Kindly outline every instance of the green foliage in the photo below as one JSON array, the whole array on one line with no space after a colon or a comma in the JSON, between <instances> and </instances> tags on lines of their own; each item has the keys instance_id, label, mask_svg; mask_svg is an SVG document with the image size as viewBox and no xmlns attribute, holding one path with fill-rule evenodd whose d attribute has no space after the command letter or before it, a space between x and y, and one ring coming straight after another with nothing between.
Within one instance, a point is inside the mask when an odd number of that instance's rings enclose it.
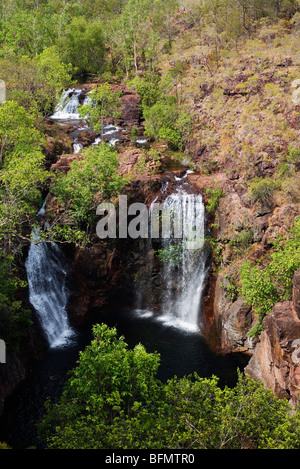
<instances>
[{"instance_id":1,"label":"green foliage","mask_svg":"<svg viewBox=\"0 0 300 469\"><path fill-rule=\"evenodd\" d=\"M166 248L156 251L156 253L159 258L161 262L168 264L172 266L176 266L180 264L182 259L183 251L183 245L181 244L174 244L172 245L168 245Z\"/></svg>"},{"instance_id":2,"label":"green foliage","mask_svg":"<svg viewBox=\"0 0 300 469\"><path fill-rule=\"evenodd\" d=\"M233 302L237 299L239 291L237 283L234 277L233 277L228 274L226 274L225 277L225 283L221 283L220 285L225 289L225 293L226 297L230 299Z\"/></svg>"},{"instance_id":3,"label":"green foliage","mask_svg":"<svg viewBox=\"0 0 300 469\"><path fill-rule=\"evenodd\" d=\"M238 248L240 248L244 251L246 249L252 244L253 244L254 238L253 230L250 226L245 228L241 229L241 231L235 235L234 236L230 242L230 244Z\"/></svg>"},{"instance_id":4,"label":"green foliage","mask_svg":"<svg viewBox=\"0 0 300 469\"><path fill-rule=\"evenodd\" d=\"M153 138L158 141L165 140L171 150L181 150L184 142L188 135L191 124L191 117L186 113L181 113L177 106L174 104L167 103L163 101L159 101L151 107L144 110L144 116L146 120L145 131L148 136Z\"/></svg>"},{"instance_id":5,"label":"green foliage","mask_svg":"<svg viewBox=\"0 0 300 469\"><path fill-rule=\"evenodd\" d=\"M8 93L8 99L16 101L27 110L27 113L45 116L51 114L57 101L58 96L63 88L71 83L71 75L72 71L69 65L63 63L55 47L44 49L42 53L32 58L25 56L17 58L0 60L1 74L1 78L6 82Z\"/></svg>"},{"instance_id":6,"label":"green foliage","mask_svg":"<svg viewBox=\"0 0 300 469\"><path fill-rule=\"evenodd\" d=\"M97 325L93 328L94 340L81 354L76 368L72 371L59 402L53 405L47 402L47 413L39 427L41 436L50 449L234 449L300 448L299 412L295 411L292 416L288 401L280 399L262 385L239 373L237 387L220 389L217 378L200 378L197 374L179 379L175 377L164 384L156 378L159 361L159 355L146 352L143 346L139 344L132 349L128 349L123 337L117 338L116 330L103 325Z\"/></svg>"},{"instance_id":7,"label":"green foliage","mask_svg":"<svg viewBox=\"0 0 300 469\"><path fill-rule=\"evenodd\" d=\"M206 191L206 195L209 196L208 201L207 199L206 209L208 212L215 213L218 207L221 198L225 195L222 189L216 188L218 189L207 189Z\"/></svg>"},{"instance_id":8,"label":"green foliage","mask_svg":"<svg viewBox=\"0 0 300 469\"><path fill-rule=\"evenodd\" d=\"M7 449L11 449L8 444L4 442L0 442L0 448L1 450L5 449L3 450Z\"/></svg>"},{"instance_id":9,"label":"green foliage","mask_svg":"<svg viewBox=\"0 0 300 469\"><path fill-rule=\"evenodd\" d=\"M252 308L254 312L258 314L258 323L251 335L259 334L263 328L263 320L266 315L269 314L273 306L278 302L290 299L292 294L292 281L294 273L300 268L300 219L298 218L287 239L277 239L275 243L273 252L270 256L263 260L263 266L259 261L256 265L246 260L241 267L241 294Z\"/></svg>"},{"instance_id":10,"label":"green foliage","mask_svg":"<svg viewBox=\"0 0 300 469\"><path fill-rule=\"evenodd\" d=\"M142 111L152 107L162 98L161 77L156 73L152 71L146 71L142 77L138 76L133 79L128 85L135 89L141 100L141 107Z\"/></svg>"},{"instance_id":11,"label":"green foliage","mask_svg":"<svg viewBox=\"0 0 300 469\"><path fill-rule=\"evenodd\" d=\"M297 171L299 171L300 169L300 149L296 149L292 147L289 147L288 150L289 152L287 158L287 162L289 165L293 165L293 168Z\"/></svg>"},{"instance_id":12,"label":"green foliage","mask_svg":"<svg viewBox=\"0 0 300 469\"><path fill-rule=\"evenodd\" d=\"M67 27L65 34L57 42L61 54L67 63L71 63L75 69L77 73L100 73L104 66L105 56L105 47L102 23L98 20L88 21L83 17L74 17L71 22Z\"/></svg>"},{"instance_id":13,"label":"green foliage","mask_svg":"<svg viewBox=\"0 0 300 469\"><path fill-rule=\"evenodd\" d=\"M16 102L9 101L0 106L0 228L0 244L5 253L10 253L17 249L23 240L22 234L32 223L35 217L36 209L41 203L41 194L39 188L49 177L48 173L43 169L45 158L41 150L43 141L42 134L35 128L34 118L27 113L24 108L19 106Z\"/></svg>"},{"instance_id":14,"label":"green foliage","mask_svg":"<svg viewBox=\"0 0 300 469\"><path fill-rule=\"evenodd\" d=\"M261 179L259 178L255 178L248 184L250 185L251 197L253 201L262 203L268 205L266 206L271 206L273 201L273 196L275 191L280 189L281 186L280 181L275 181L274 179L268 178Z\"/></svg>"},{"instance_id":15,"label":"green foliage","mask_svg":"<svg viewBox=\"0 0 300 469\"><path fill-rule=\"evenodd\" d=\"M31 313L29 310L25 310L22 306L22 302L16 299L17 291L25 286L25 283L17 277L16 268L12 257L5 255L0 250L0 338L5 341L7 350L13 352L17 351L22 333L27 327L31 325L30 317Z\"/></svg>"},{"instance_id":16,"label":"green foliage","mask_svg":"<svg viewBox=\"0 0 300 469\"><path fill-rule=\"evenodd\" d=\"M100 145L89 147L82 152L83 158L72 162L69 172L65 175L58 173L51 190L58 198L59 202L65 207L67 217L71 220L73 234L74 236L79 229L78 234L82 240L86 237L81 233L81 229L86 229L86 226L92 227L95 216L95 209L100 202L118 196L127 181L123 177L118 174L117 169L119 164L117 152L112 150L108 144L102 143ZM60 230L61 235L66 235L68 240L71 230Z\"/></svg>"},{"instance_id":17,"label":"green foliage","mask_svg":"<svg viewBox=\"0 0 300 469\"><path fill-rule=\"evenodd\" d=\"M73 371L70 379L63 393L59 404L48 412L42 428L43 432L52 425L59 430L51 439L50 446L61 446L63 439L68 448L96 447L100 448L109 447L113 444L113 434L116 430L116 425L126 423L126 417L129 416L134 420L140 408L151 404L152 398L156 393L157 384L155 378L159 362L158 354L147 354L143 346L138 344L133 350L128 350L123 337L118 339L116 329L110 329L104 325L93 326L94 340L80 355L78 366Z\"/></svg>"},{"instance_id":18,"label":"green foliage","mask_svg":"<svg viewBox=\"0 0 300 469\"><path fill-rule=\"evenodd\" d=\"M95 131L103 133L103 129L105 120L111 117L118 118L120 115L120 111L119 109L121 105L120 99L121 93L119 92L113 92L109 84L105 83L96 87L90 92L89 96L91 100L90 104L85 105L80 107L79 112L82 118L86 118L94 127Z\"/></svg>"},{"instance_id":19,"label":"green foliage","mask_svg":"<svg viewBox=\"0 0 300 469\"><path fill-rule=\"evenodd\" d=\"M1 49L0 56L6 56L10 55L34 57L43 52L43 50L53 44L58 35L57 27L60 22L54 11L38 10L25 10L19 7L11 10L9 14L4 18L2 17L1 25L0 42L5 46Z\"/></svg>"}]
</instances>

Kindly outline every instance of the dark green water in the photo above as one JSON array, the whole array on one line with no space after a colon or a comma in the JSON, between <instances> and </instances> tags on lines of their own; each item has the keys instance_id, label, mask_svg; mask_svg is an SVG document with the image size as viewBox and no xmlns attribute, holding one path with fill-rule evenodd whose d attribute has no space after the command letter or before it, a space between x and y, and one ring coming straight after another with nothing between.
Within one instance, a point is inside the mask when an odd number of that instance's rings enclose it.
<instances>
[{"instance_id":1,"label":"dark green water","mask_svg":"<svg viewBox=\"0 0 300 469\"><path fill-rule=\"evenodd\" d=\"M165 381L175 375L179 377L190 374L196 371L201 377L209 377L214 374L220 378L220 385L234 386L237 376L237 368L243 369L247 363L247 358L239 354L228 355L224 356L215 354L210 348L205 339L198 333L192 333L166 326L152 317L141 317L134 312L126 311L113 313L104 317L99 316L97 323L104 322L111 327L116 327L119 335L124 335L130 348L141 342L149 353L155 351L160 352L161 360L158 376L161 380ZM48 397L53 401L58 399L69 370L75 366L80 350L90 343L92 336L90 326L78 331L75 339L65 347L48 351L43 359L35 365L28 379L8 402L7 410L0 423L0 441L5 441L15 449L21 449L33 447L42 448L37 436L36 423L42 416L44 412L44 403Z\"/></svg>"}]
</instances>

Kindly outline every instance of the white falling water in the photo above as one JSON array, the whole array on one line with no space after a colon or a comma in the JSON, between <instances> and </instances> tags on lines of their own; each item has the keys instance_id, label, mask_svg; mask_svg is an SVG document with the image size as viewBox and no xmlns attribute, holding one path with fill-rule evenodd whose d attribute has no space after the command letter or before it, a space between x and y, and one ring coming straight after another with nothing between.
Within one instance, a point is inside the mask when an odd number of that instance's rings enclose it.
<instances>
[{"instance_id":1,"label":"white falling water","mask_svg":"<svg viewBox=\"0 0 300 469\"><path fill-rule=\"evenodd\" d=\"M66 276L67 272L65 268L66 264L63 253L57 244L43 242L38 244L31 244L26 262L26 267L29 289L29 299L36 311L51 348L55 348L65 345L74 334L72 329L69 324L66 308L68 298L68 294L66 286ZM39 230L35 229L32 234L32 239L37 243L39 240ZM44 212L44 205L38 215L42 216Z\"/></svg>"},{"instance_id":2,"label":"white falling water","mask_svg":"<svg viewBox=\"0 0 300 469\"><path fill-rule=\"evenodd\" d=\"M79 98L82 93L82 89L76 89L68 89L64 91L57 105L54 114L50 117L55 120L79 120L80 116L78 110L80 103ZM90 97L86 96L83 104L85 105L90 102Z\"/></svg>"},{"instance_id":3,"label":"white falling water","mask_svg":"<svg viewBox=\"0 0 300 469\"><path fill-rule=\"evenodd\" d=\"M164 218L171 221L166 224L167 228L161 239L162 244L161 249L162 270L160 275L162 296L160 307L160 314L155 318L167 325L191 332L198 332L201 327L200 311L207 272L206 262L208 253L204 247L205 241L205 209L201 195L189 194L181 190L165 198L163 206L162 224ZM149 213L150 227L150 235L154 226L153 215L156 199L150 207ZM140 317L149 317L154 315L149 310L150 305L145 309L138 309L137 312ZM148 252L152 247L151 238L147 244ZM149 278L147 289L151 288L151 279ZM151 262L148 270L153 271ZM143 301L139 301L141 306Z\"/></svg>"},{"instance_id":4,"label":"white falling water","mask_svg":"<svg viewBox=\"0 0 300 469\"><path fill-rule=\"evenodd\" d=\"M73 147L74 154L76 154L80 153L83 148L83 145L82 144L78 142L74 142Z\"/></svg>"},{"instance_id":5,"label":"white falling water","mask_svg":"<svg viewBox=\"0 0 300 469\"><path fill-rule=\"evenodd\" d=\"M195 331L199 330L199 315L204 285L207 272L206 267L206 256L203 248L204 244L205 230L205 209L201 195L188 194L184 193L175 193L167 197L164 203L164 208L168 208L173 215L181 220L182 224L182 238L171 237L163 240L163 249L166 254L162 275L164 290L162 305L162 315L159 319L167 324L191 331Z\"/></svg>"}]
</instances>

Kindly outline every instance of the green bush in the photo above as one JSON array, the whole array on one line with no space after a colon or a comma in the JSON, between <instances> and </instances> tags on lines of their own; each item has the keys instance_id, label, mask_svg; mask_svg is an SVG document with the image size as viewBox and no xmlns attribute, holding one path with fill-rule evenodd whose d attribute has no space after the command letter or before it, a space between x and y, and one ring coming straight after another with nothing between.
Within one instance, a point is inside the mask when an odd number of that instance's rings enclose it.
<instances>
[{"instance_id":1,"label":"green bush","mask_svg":"<svg viewBox=\"0 0 300 469\"><path fill-rule=\"evenodd\" d=\"M272 205L274 192L281 188L281 183L270 178L262 179L258 178L254 178L250 183L250 194L251 198L254 202L258 202L266 204L270 207Z\"/></svg>"},{"instance_id":2,"label":"green bush","mask_svg":"<svg viewBox=\"0 0 300 469\"><path fill-rule=\"evenodd\" d=\"M128 181L122 176L117 171L119 164L117 151L114 151L107 143L101 143L100 145L88 147L82 153L83 158L75 160L71 163L69 172L65 175L60 172L56 174L56 179L51 189L52 193L57 196L59 201L64 208L65 214L72 223L72 228L56 230L56 234L65 237L70 242L74 242L74 233L80 243L84 238L84 232L90 233L95 221L96 206L103 201L108 201L112 198L119 196L122 189ZM53 228L50 235L55 235ZM94 197L98 194L97 198Z\"/></svg>"},{"instance_id":3,"label":"green bush","mask_svg":"<svg viewBox=\"0 0 300 469\"><path fill-rule=\"evenodd\" d=\"M155 353L147 353L141 343L132 349L128 349L123 337L118 338L116 329L110 329L104 325L94 325L94 340L81 354L77 365L65 386L59 402L53 405L47 403L47 412L39 428L40 436L49 449L245 449L300 448L300 414L296 411L292 414L288 400L280 399L262 385L241 374L234 388L219 388L217 377L201 378L196 374L180 379L175 377L164 384L156 378L159 362L159 355Z\"/></svg>"},{"instance_id":4,"label":"green bush","mask_svg":"<svg viewBox=\"0 0 300 469\"><path fill-rule=\"evenodd\" d=\"M254 262L246 261L242 264L240 273L242 286L241 289L241 294L245 299L248 304L252 306L253 310L258 316L258 324L250 335L258 335L263 329L263 320L266 315L269 314L273 306L278 302L290 299L292 294L292 281L294 273L300 268L300 219L298 217L288 239L278 239L275 243L273 253L261 261Z\"/></svg>"},{"instance_id":5,"label":"green bush","mask_svg":"<svg viewBox=\"0 0 300 469\"><path fill-rule=\"evenodd\" d=\"M215 213L217 209L221 198L225 195L222 189L217 188L219 189L207 189L206 191L206 195L210 197L208 199L207 201L206 210L209 212Z\"/></svg>"}]
</instances>

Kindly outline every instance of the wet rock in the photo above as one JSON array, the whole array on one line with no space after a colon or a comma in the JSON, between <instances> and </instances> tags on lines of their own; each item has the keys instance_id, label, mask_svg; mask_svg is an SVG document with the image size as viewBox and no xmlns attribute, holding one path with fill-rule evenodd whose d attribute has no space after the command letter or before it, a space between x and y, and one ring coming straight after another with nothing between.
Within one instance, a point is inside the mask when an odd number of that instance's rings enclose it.
<instances>
[{"instance_id":1,"label":"wet rock","mask_svg":"<svg viewBox=\"0 0 300 469\"><path fill-rule=\"evenodd\" d=\"M85 130L78 132L77 138L78 142L82 144L84 148L85 147L91 145L99 135L97 132L96 132Z\"/></svg>"},{"instance_id":2,"label":"wet rock","mask_svg":"<svg viewBox=\"0 0 300 469\"><path fill-rule=\"evenodd\" d=\"M59 126L51 121L46 121L44 124L44 130L46 137L46 142L43 149L43 152L46 158L46 166L48 170L51 166L51 165L56 163L60 155L64 153L72 153L73 149L73 138L67 133Z\"/></svg>"}]
</instances>

